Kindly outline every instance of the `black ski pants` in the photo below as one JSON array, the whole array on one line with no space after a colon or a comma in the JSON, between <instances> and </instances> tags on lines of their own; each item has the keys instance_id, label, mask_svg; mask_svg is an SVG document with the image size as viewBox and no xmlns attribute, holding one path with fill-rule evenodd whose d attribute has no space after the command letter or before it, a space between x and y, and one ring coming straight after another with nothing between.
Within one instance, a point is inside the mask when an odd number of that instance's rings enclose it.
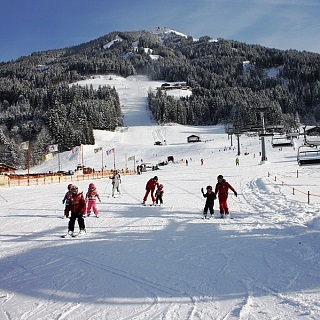
<instances>
[{"instance_id":1,"label":"black ski pants","mask_svg":"<svg viewBox=\"0 0 320 320\"><path fill-rule=\"evenodd\" d=\"M83 215L82 213L77 213L71 212L71 215L68 226L68 230L73 232L74 230L75 221L78 220L79 229L81 230L85 229L85 224L84 220Z\"/></svg>"}]
</instances>

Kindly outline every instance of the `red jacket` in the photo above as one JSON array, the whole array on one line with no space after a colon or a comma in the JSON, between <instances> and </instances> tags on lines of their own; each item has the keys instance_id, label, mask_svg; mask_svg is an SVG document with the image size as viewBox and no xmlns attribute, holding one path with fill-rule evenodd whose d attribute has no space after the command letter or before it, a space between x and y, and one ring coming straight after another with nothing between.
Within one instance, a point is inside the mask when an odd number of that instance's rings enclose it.
<instances>
[{"instance_id":1,"label":"red jacket","mask_svg":"<svg viewBox=\"0 0 320 320\"><path fill-rule=\"evenodd\" d=\"M154 190L156 186L160 185L159 184L158 181L153 180L153 178L152 178L147 182L146 186L146 190Z\"/></svg>"},{"instance_id":2,"label":"red jacket","mask_svg":"<svg viewBox=\"0 0 320 320\"><path fill-rule=\"evenodd\" d=\"M230 189L234 192L236 192L234 188L224 179L222 181L217 183L215 189L215 194L224 195L228 195L228 189Z\"/></svg>"},{"instance_id":3,"label":"red jacket","mask_svg":"<svg viewBox=\"0 0 320 320\"><path fill-rule=\"evenodd\" d=\"M70 200L70 209L72 213L80 213L85 214L86 212L86 203L84 198L82 192L80 193L75 194L77 195L72 195L71 199Z\"/></svg>"}]
</instances>

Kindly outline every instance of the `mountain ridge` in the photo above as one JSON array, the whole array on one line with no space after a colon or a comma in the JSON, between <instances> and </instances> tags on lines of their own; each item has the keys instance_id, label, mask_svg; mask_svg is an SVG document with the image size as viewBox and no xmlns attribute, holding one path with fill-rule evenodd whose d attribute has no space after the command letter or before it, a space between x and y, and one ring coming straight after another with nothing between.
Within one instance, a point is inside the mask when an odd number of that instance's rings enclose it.
<instances>
[{"instance_id":1,"label":"mountain ridge","mask_svg":"<svg viewBox=\"0 0 320 320\"><path fill-rule=\"evenodd\" d=\"M228 123L241 130L249 125L256 126L261 124L260 113L262 107L265 111L265 122L270 125L282 124L286 129L298 128L300 124L316 124L320 119L320 55L292 50L285 51L229 40L215 39L205 36L195 39L168 28L161 28L152 32L144 30L121 32L115 31L86 43L71 47L34 53L10 63L0 64L0 151L3 155L3 161L11 165L22 165L25 161L25 156L17 149L20 142L32 140L36 162L43 160L46 144L59 143L63 151L81 143L94 144L93 129L104 130L115 130L117 126L122 125L122 108L117 91L112 87L84 88L73 85L79 81L100 75L117 75L125 78L129 76L143 75L154 81L173 82L184 82L192 91L192 95L176 99L160 88L148 93L148 106L155 121L160 124L171 122L192 125L214 125L220 123Z\"/></svg>"}]
</instances>

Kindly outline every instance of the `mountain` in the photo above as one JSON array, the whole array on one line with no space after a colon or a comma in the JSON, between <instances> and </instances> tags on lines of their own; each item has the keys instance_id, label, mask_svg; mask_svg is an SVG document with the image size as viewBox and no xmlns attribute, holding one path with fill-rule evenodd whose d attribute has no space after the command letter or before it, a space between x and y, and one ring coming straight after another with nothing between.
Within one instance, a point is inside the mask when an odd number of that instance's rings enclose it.
<instances>
[{"instance_id":1,"label":"mountain","mask_svg":"<svg viewBox=\"0 0 320 320\"><path fill-rule=\"evenodd\" d=\"M99 169L104 154L104 165L113 168L114 155L119 170L127 163L129 169L143 161L154 164L173 156L175 161L155 171L148 171L138 175L122 175L121 196L112 197L110 177L92 180L78 176L69 176L55 184L39 184L26 187L1 188L0 193L1 215L0 233L1 237L0 258L0 318L13 320L66 319L72 320L103 319L113 320L178 319L191 319L265 320L276 319L311 320L320 319L319 236L320 225L319 204L319 166L297 166L296 151L293 147L272 148L271 138L266 138L266 151L269 161L260 162L261 143L258 136L240 135L240 165L236 167L237 143L224 132L224 126L194 126L173 124L157 125L150 117L146 97L148 88L158 87L158 83L143 76L122 77L108 75L80 81L78 85L83 86L92 84L94 88L109 83L116 87L121 103L127 105L124 109L124 122L130 125L113 131L94 130L95 145L84 145L84 160L86 165ZM94 183L103 201L97 203L100 217L85 217L87 235L75 238L61 238L67 231L69 219L62 219L65 206L61 203L69 183L76 184L85 194L90 183ZM232 219L220 219L218 199L214 205L214 219L202 220L205 200L200 190L210 185L214 187L220 174L236 189L238 196L229 192L228 203ZM156 175L164 186L163 207L141 206L147 181ZM34 172L55 171L58 166L58 154L53 159L33 168ZM68 152L61 152L60 159L64 170L73 169L77 159L67 159ZM166 143L160 146L154 145L154 135L165 137ZM115 148L115 155L93 151L100 148ZM201 142L187 143L187 137L194 134L201 138ZM296 149L303 139L296 139ZM135 155L137 162L127 160ZM146 121L140 126L140 118Z\"/></svg>"},{"instance_id":2,"label":"mountain","mask_svg":"<svg viewBox=\"0 0 320 320\"><path fill-rule=\"evenodd\" d=\"M292 50L284 51L222 39L212 39L207 36L196 39L167 28L159 28L151 31L145 30L122 32L112 32L95 40L72 47L41 52L37 52L9 63L1 63L0 68L0 151L3 156L3 162L20 167L25 163L25 154L18 151L17 146L24 141L32 141L33 164L43 161L46 145L58 143L62 152L80 144L94 144L93 129L113 130L122 125L122 109L117 91L110 87L102 87L97 90L71 85L78 81L101 75L115 75L125 77L136 75L147 75L150 80L181 84L192 90L192 95L183 96L178 99L169 94L167 88L161 88L148 92L148 106L156 122L161 124L171 122L187 125L209 125L221 123L231 123L237 130L242 131L249 127L256 127L261 124L260 111L264 109L266 125L283 125L286 129L299 127L300 123L315 125L320 118L319 106L320 100L320 55Z\"/></svg>"}]
</instances>

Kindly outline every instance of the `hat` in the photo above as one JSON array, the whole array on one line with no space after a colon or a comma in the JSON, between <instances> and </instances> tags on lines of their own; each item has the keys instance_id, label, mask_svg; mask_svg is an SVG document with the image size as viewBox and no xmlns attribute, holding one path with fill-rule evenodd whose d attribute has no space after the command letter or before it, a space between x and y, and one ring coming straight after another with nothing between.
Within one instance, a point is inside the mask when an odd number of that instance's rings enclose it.
<instances>
[{"instance_id":1,"label":"hat","mask_svg":"<svg viewBox=\"0 0 320 320\"><path fill-rule=\"evenodd\" d=\"M158 181L158 177L156 176L154 176L153 180Z\"/></svg>"},{"instance_id":2,"label":"hat","mask_svg":"<svg viewBox=\"0 0 320 320\"><path fill-rule=\"evenodd\" d=\"M223 178L223 176L222 175L218 175L217 180L222 180Z\"/></svg>"}]
</instances>

